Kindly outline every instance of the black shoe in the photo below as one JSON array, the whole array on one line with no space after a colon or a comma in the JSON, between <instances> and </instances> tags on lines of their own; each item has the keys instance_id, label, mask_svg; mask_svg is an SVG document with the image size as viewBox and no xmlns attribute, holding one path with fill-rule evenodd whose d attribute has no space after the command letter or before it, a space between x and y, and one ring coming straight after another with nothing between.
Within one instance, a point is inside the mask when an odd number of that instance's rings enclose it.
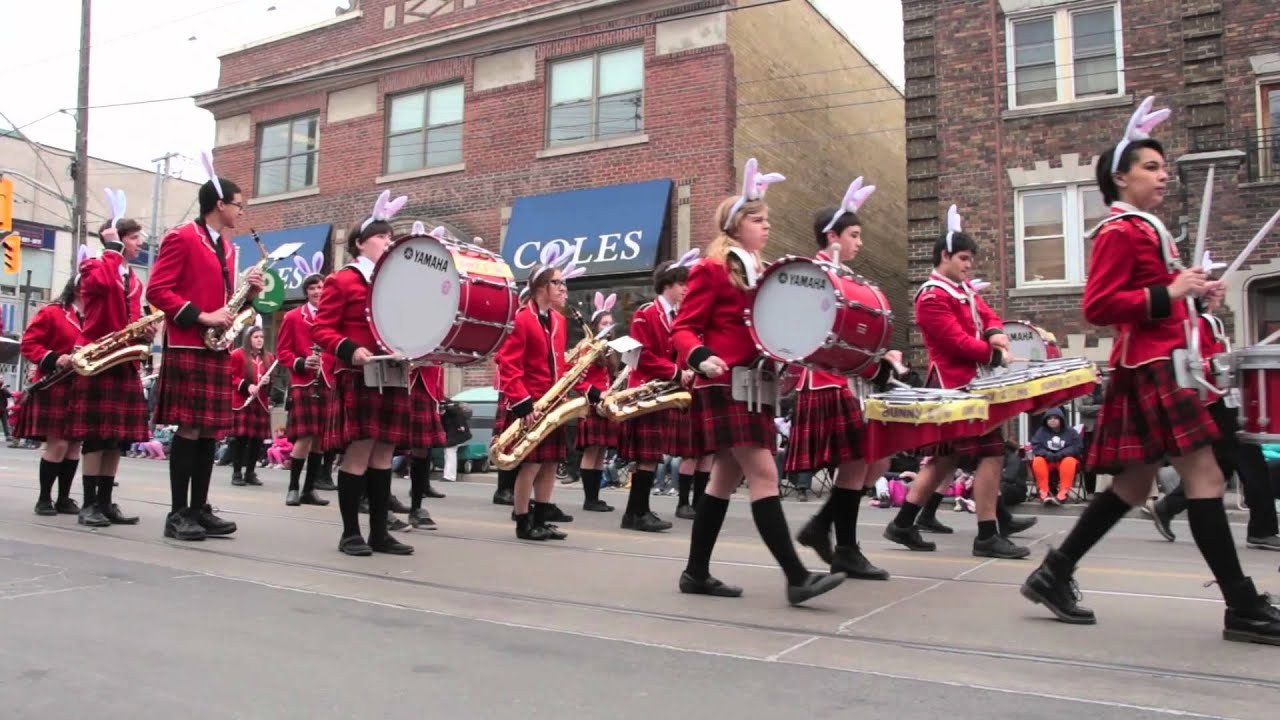
<instances>
[{"instance_id":1,"label":"black shoe","mask_svg":"<svg viewBox=\"0 0 1280 720\"><path fill-rule=\"evenodd\" d=\"M694 519L696 515L695 509L690 505L680 505L675 512L675 517L682 519Z\"/></svg>"},{"instance_id":2,"label":"black shoe","mask_svg":"<svg viewBox=\"0 0 1280 720\"><path fill-rule=\"evenodd\" d=\"M426 508L418 508L420 509L410 511L409 518L410 524L416 529L420 529L433 530L438 529L438 525L431 517Z\"/></svg>"},{"instance_id":3,"label":"black shoe","mask_svg":"<svg viewBox=\"0 0 1280 720\"><path fill-rule=\"evenodd\" d=\"M103 514L101 509L97 503L91 503L83 506L78 516L78 524L90 527L107 527L111 525L110 520Z\"/></svg>"},{"instance_id":4,"label":"black shoe","mask_svg":"<svg viewBox=\"0 0 1280 720\"><path fill-rule=\"evenodd\" d=\"M1037 524L1039 518L1032 516L1021 517L1015 516L1011 516L1009 523L1003 527L999 529L1000 534L1006 537L1017 535L1029 529Z\"/></svg>"},{"instance_id":5,"label":"black shoe","mask_svg":"<svg viewBox=\"0 0 1280 720\"><path fill-rule=\"evenodd\" d=\"M597 499L584 501L583 508L584 511L597 512L612 512L615 508L602 500Z\"/></svg>"},{"instance_id":6,"label":"black shoe","mask_svg":"<svg viewBox=\"0 0 1280 720\"><path fill-rule=\"evenodd\" d=\"M532 519L532 512L519 515L515 515L514 518L516 526L516 535L518 539L526 540L543 541L550 539L549 532L545 526L535 525Z\"/></svg>"},{"instance_id":7,"label":"black shoe","mask_svg":"<svg viewBox=\"0 0 1280 720\"><path fill-rule=\"evenodd\" d=\"M42 516L55 516L59 514L51 500L38 500L34 507L35 514Z\"/></svg>"},{"instance_id":8,"label":"black shoe","mask_svg":"<svg viewBox=\"0 0 1280 720\"><path fill-rule=\"evenodd\" d=\"M887 526L883 534L886 539L904 546L913 551L928 552L936 550L936 544L922 539L918 524L908 528L901 528L891 521Z\"/></svg>"},{"instance_id":9,"label":"black shoe","mask_svg":"<svg viewBox=\"0 0 1280 720\"><path fill-rule=\"evenodd\" d=\"M251 469L245 473L244 481L246 485L253 486L262 486L263 484L256 475L256 470Z\"/></svg>"},{"instance_id":10,"label":"black shoe","mask_svg":"<svg viewBox=\"0 0 1280 720\"><path fill-rule=\"evenodd\" d=\"M743 588L736 586L728 585L710 575L703 579L696 579L686 571L680 576L679 583L680 593L706 595L720 597L740 597L743 593Z\"/></svg>"},{"instance_id":11,"label":"black shoe","mask_svg":"<svg viewBox=\"0 0 1280 720\"><path fill-rule=\"evenodd\" d=\"M232 486L243 486L246 484L242 472L238 470L233 470L231 481Z\"/></svg>"},{"instance_id":12,"label":"black shoe","mask_svg":"<svg viewBox=\"0 0 1280 720\"><path fill-rule=\"evenodd\" d=\"M301 506L301 497L299 489L291 489L287 491L286 502L286 506Z\"/></svg>"},{"instance_id":13,"label":"black shoe","mask_svg":"<svg viewBox=\"0 0 1280 720\"><path fill-rule=\"evenodd\" d=\"M1078 605L1081 595L1073 576L1073 568L1070 561L1057 550L1051 548L1041 565L1026 579L1020 591L1023 596L1034 603L1041 604L1047 608L1062 622L1070 624L1092 625L1096 623L1096 616L1091 609Z\"/></svg>"},{"instance_id":14,"label":"black shoe","mask_svg":"<svg viewBox=\"0 0 1280 720\"><path fill-rule=\"evenodd\" d=\"M1280 609L1271 604L1269 596L1265 594L1259 594L1250 578L1244 578L1232 588L1225 590L1224 594L1230 597L1225 611L1223 636L1225 640L1273 645L1280 645Z\"/></svg>"},{"instance_id":15,"label":"black shoe","mask_svg":"<svg viewBox=\"0 0 1280 720\"><path fill-rule=\"evenodd\" d=\"M943 524L936 519L936 517L931 516L929 517L919 517L914 525L922 532L926 532L936 534L953 534L954 530L950 527Z\"/></svg>"},{"instance_id":16,"label":"black shoe","mask_svg":"<svg viewBox=\"0 0 1280 720\"><path fill-rule=\"evenodd\" d=\"M799 543L814 550L826 565L830 565L834 563L833 547L831 537L831 526L815 515L803 527L796 538Z\"/></svg>"},{"instance_id":17,"label":"black shoe","mask_svg":"<svg viewBox=\"0 0 1280 720\"><path fill-rule=\"evenodd\" d=\"M387 526L389 531L402 531L410 528L410 524L389 512L388 515Z\"/></svg>"},{"instance_id":18,"label":"black shoe","mask_svg":"<svg viewBox=\"0 0 1280 720\"><path fill-rule=\"evenodd\" d=\"M566 514L555 503L538 503L539 506L545 508L543 518L546 523L568 523L573 522L573 516Z\"/></svg>"},{"instance_id":19,"label":"black shoe","mask_svg":"<svg viewBox=\"0 0 1280 720\"><path fill-rule=\"evenodd\" d=\"M213 537L227 536L237 532L237 523L220 518L214 514L211 505L206 504L200 508L193 508L194 518L199 525L204 528L206 535Z\"/></svg>"},{"instance_id":20,"label":"black shoe","mask_svg":"<svg viewBox=\"0 0 1280 720\"><path fill-rule=\"evenodd\" d=\"M496 505L514 506L514 496L512 490L500 489L496 490L493 496L492 503Z\"/></svg>"},{"instance_id":21,"label":"black shoe","mask_svg":"<svg viewBox=\"0 0 1280 720\"><path fill-rule=\"evenodd\" d=\"M393 494L390 496L389 507L391 512L399 514L406 514L410 512L410 508L402 502L399 498Z\"/></svg>"},{"instance_id":22,"label":"black shoe","mask_svg":"<svg viewBox=\"0 0 1280 720\"><path fill-rule=\"evenodd\" d=\"M78 515L80 507L73 498L68 497L57 500L53 505L53 509L59 514Z\"/></svg>"},{"instance_id":23,"label":"black shoe","mask_svg":"<svg viewBox=\"0 0 1280 720\"><path fill-rule=\"evenodd\" d=\"M567 533L561 530L556 524L544 523L541 527L544 529L547 535L547 539L552 540L563 540L567 539Z\"/></svg>"},{"instance_id":24,"label":"black shoe","mask_svg":"<svg viewBox=\"0 0 1280 720\"><path fill-rule=\"evenodd\" d=\"M370 537L368 543L373 552L397 555L409 555L413 554L414 550L413 546L401 543L388 533L380 537Z\"/></svg>"},{"instance_id":25,"label":"black shoe","mask_svg":"<svg viewBox=\"0 0 1280 720\"><path fill-rule=\"evenodd\" d=\"M1030 555L1030 548L1015 544L1006 537L997 534L985 539L975 538L973 545L973 555L979 557L986 557L1004 559L1023 559Z\"/></svg>"},{"instance_id":26,"label":"black shoe","mask_svg":"<svg viewBox=\"0 0 1280 720\"><path fill-rule=\"evenodd\" d=\"M360 534L341 537L338 548L343 553L351 556L364 557L372 555L373 551Z\"/></svg>"},{"instance_id":27,"label":"black shoe","mask_svg":"<svg viewBox=\"0 0 1280 720\"><path fill-rule=\"evenodd\" d=\"M318 477L314 482L314 489L322 491L336 491L337 487L331 478L323 477Z\"/></svg>"},{"instance_id":28,"label":"black shoe","mask_svg":"<svg viewBox=\"0 0 1280 720\"><path fill-rule=\"evenodd\" d=\"M654 512L649 512L641 515L623 514L620 528L642 532L660 532L668 530L672 527L672 522L661 520Z\"/></svg>"},{"instance_id":29,"label":"black shoe","mask_svg":"<svg viewBox=\"0 0 1280 720\"><path fill-rule=\"evenodd\" d=\"M832 573L844 573L848 578L873 580L889 580L891 576L888 572L873 565L863 554L857 544L850 546L837 546L834 550L834 557L831 566Z\"/></svg>"},{"instance_id":30,"label":"black shoe","mask_svg":"<svg viewBox=\"0 0 1280 720\"><path fill-rule=\"evenodd\" d=\"M788 601L792 605L798 605L825 593L840 585L846 578L845 574L837 572L832 574L811 573L803 585L788 585L787 590Z\"/></svg>"},{"instance_id":31,"label":"black shoe","mask_svg":"<svg viewBox=\"0 0 1280 720\"><path fill-rule=\"evenodd\" d=\"M428 487L425 492L424 496L427 498L438 499L442 499L446 497L446 495L434 489L435 488Z\"/></svg>"},{"instance_id":32,"label":"black shoe","mask_svg":"<svg viewBox=\"0 0 1280 720\"><path fill-rule=\"evenodd\" d=\"M183 509L169 514L166 519L163 535L168 538L172 538L183 541L202 541L206 539L207 534L205 530L195 519L190 509Z\"/></svg>"},{"instance_id":33,"label":"black shoe","mask_svg":"<svg viewBox=\"0 0 1280 720\"><path fill-rule=\"evenodd\" d=\"M118 504L112 503L107 507L102 509L102 513L112 525L131 525L138 524L139 520L138 516L127 516L123 514Z\"/></svg>"},{"instance_id":34,"label":"black shoe","mask_svg":"<svg viewBox=\"0 0 1280 720\"><path fill-rule=\"evenodd\" d=\"M1161 537L1170 542L1176 541L1176 536L1171 527L1172 515L1168 512L1167 508L1163 503L1153 500L1149 500L1143 509L1149 514L1158 533Z\"/></svg>"},{"instance_id":35,"label":"black shoe","mask_svg":"<svg viewBox=\"0 0 1280 720\"><path fill-rule=\"evenodd\" d=\"M330 504L330 501L317 496L314 491L310 491L302 493L299 499L301 503L305 505L326 506Z\"/></svg>"}]
</instances>

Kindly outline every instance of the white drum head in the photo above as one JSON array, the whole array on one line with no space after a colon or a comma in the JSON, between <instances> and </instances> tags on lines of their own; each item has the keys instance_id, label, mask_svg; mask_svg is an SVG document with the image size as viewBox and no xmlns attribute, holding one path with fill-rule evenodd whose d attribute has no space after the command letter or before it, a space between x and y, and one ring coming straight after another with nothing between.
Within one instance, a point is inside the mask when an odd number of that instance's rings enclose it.
<instances>
[{"instance_id":1,"label":"white drum head","mask_svg":"<svg viewBox=\"0 0 1280 720\"><path fill-rule=\"evenodd\" d=\"M1009 349L1011 354L1016 357L1025 359L1026 361L1013 362L1006 366L1006 370L1013 371L1026 369L1030 365L1030 361L1042 362L1048 358L1048 346L1036 328L1028 323L1019 321L1006 321L1003 326L1004 333L1008 337L1010 342Z\"/></svg>"},{"instance_id":2,"label":"white drum head","mask_svg":"<svg viewBox=\"0 0 1280 720\"><path fill-rule=\"evenodd\" d=\"M460 301L460 280L453 255L440 240L429 236L416 236L401 239L394 243L377 265L370 288L369 313L377 337L389 352L401 354L410 359L418 359L436 350L454 325Z\"/></svg>"},{"instance_id":3,"label":"white drum head","mask_svg":"<svg viewBox=\"0 0 1280 720\"><path fill-rule=\"evenodd\" d=\"M837 311L835 290L828 275L817 263L809 261L793 261L779 266L763 278L755 296L752 311L752 321L760 344L773 358L789 361L801 360L812 354L826 342L834 326Z\"/></svg>"}]
</instances>

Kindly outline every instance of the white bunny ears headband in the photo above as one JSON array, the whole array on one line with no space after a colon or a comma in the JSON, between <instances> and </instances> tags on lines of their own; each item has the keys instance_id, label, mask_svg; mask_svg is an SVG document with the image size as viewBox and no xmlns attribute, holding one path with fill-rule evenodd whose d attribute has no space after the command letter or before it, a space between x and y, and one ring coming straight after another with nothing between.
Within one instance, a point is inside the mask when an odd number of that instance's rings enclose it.
<instances>
[{"instance_id":1,"label":"white bunny ears headband","mask_svg":"<svg viewBox=\"0 0 1280 720\"><path fill-rule=\"evenodd\" d=\"M201 160L204 168L209 177L209 182L211 182L220 200L226 200L220 182L214 167L211 154L207 150L201 152Z\"/></svg>"},{"instance_id":2,"label":"white bunny ears headband","mask_svg":"<svg viewBox=\"0 0 1280 720\"><path fill-rule=\"evenodd\" d=\"M370 225L375 222L387 222L399 212L408 201L407 196L400 196L392 200L390 191L384 189L375 202L372 213L368 218L363 221L360 227L361 234Z\"/></svg>"},{"instance_id":3,"label":"white bunny ears headband","mask_svg":"<svg viewBox=\"0 0 1280 720\"><path fill-rule=\"evenodd\" d=\"M609 313L615 305L617 298L616 294L612 293L606 298L602 293L597 291L594 295L593 302L594 309L590 321L593 325L601 316Z\"/></svg>"},{"instance_id":4,"label":"white bunny ears headband","mask_svg":"<svg viewBox=\"0 0 1280 720\"><path fill-rule=\"evenodd\" d=\"M953 204L949 207L947 215L947 232L945 237L946 249L948 253L953 253L953 235L962 232L962 219L957 209L957 206Z\"/></svg>"},{"instance_id":5,"label":"white bunny ears headband","mask_svg":"<svg viewBox=\"0 0 1280 720\"><path fill-rule=\"evenodd\" d=\"M746 203L763 199L770 184L786 180L784 176L778 173L770 173L762 175L758 174L758 162L754 157L747 161L744 170L744 177L742 193L731 208L725 221L723 229L727 231L731 226L733 218Z\"/></svg>"},{"instance_id":6,"label":"white bunny ears headband","mask_svg":"<svg viewBox=\"0 0 1280 720\"><path fill-rule=\"evenodd\" d=\"M1171 112L1168 108L1152 111L1155 98L1149 95L1140 104L1131 117L1126 128L1125 136L1119 141L1114 150L1111 162L1111 173L1117 172L1119 164L1130 144L1150 138L1150 132L1158 125L1170 116Z\"/></svg>"},{"instance_id":7,"label":"white bunny ears headband","mask_svg":"<svg viewBox=\"0 0 1280 720\"><path fill-rule=\"evenodd\" d=\"M573 259L573 255L563 243L552 241L543 245L539 255L539 266L529 277L527 284L531 287L542 274L550 270L559 269L564 280L568 280L581 276L586 272L586 268L577 265Z\"/></svg>"},{"instance_id":8,"label":"white bunny ears headband","mask_svg":"<svg viewBox=\"0 0 1280 720\"><path fill-rule=\"evenodd\" d=\"M865 201L875 192L877 186L871 185L863 186L863 177L859 176L849 186L839 208L830 221L823 229L823 233L830 231L844 214L853 214L857 212Z\"/></svg>"},{"instance_id":9,"label":"white bunny ears headband","mask_svg":"<svg viewBox=\"0 0 1280 720\"><path fill-rule=\"evenodd\" d=\"M120 220L124 219L127 207L127 201L125 193L122 189L118 189L104 188L104 193L107 198L107 204L111 211L111 225L113 228L118 224Z\"/></svg>"}]
</instances>

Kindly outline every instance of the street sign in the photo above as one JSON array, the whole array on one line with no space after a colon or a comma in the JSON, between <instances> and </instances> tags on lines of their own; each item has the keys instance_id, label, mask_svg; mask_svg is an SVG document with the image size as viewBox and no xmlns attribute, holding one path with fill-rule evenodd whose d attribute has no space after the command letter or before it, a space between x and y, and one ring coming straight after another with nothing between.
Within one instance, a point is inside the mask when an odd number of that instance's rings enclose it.
<instances>
[{"instance_id":1,"label":"street sign","mask_svg":"<svg viewBox=\"0 0 1280 720\"><path fill-rule=\"evenodd\" d=\"M259 313L266 314L276 312L283 307L286 289L282 278L275 269L267 269L263 274L263 288L252 301L252 305Z\"/></svg>"}]
</instances>

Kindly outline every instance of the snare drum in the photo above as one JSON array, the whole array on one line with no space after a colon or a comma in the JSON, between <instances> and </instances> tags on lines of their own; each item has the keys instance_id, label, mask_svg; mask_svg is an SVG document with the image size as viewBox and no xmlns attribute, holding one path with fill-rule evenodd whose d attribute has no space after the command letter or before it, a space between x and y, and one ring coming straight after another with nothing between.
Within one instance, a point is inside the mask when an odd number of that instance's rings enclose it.
<instances>
[{"instance_id":1,"label":"snare drum","mask_svg":"<svg viewBox=\"0 0 1280 720\"><path fill-rule=\"evenodd\" d=\"M373 273L366 312L377 340L384 350L419 364L470 365L490 357L512 330L517 305L517 293L510 268L502 258L478 246L422 235L410 235L397 238L380 258Z\"/></svg>"},{"instance_id":2,"label":"snare drum","mask_svg":"<svg viewBox=\"0 0 1280 720\"><path fill-rule=\"evenodd\" d=\"M876 362L888 347L892 334L892 313L887 299L877 286L839 266L811 258L787 256L770 265L763 273L748 302L746 321L758 350L773 360L848 375L855 374Z\"/></svg>"},{"instance_id":3,"label":"snare drum","mask_svg":"<svg viewBox=\"0 0 1280 720\"><path fill-rule=\"evenodd\" d=\"M885 458L904 451L911 451L938 444L981 435L988 416L988 403L980 396L962 391L924 388L900 388L889 392L873 394L864 401L864 428L861 434L863 457L869 461Z\"/></svg>"},{"instance_id":4,"label":"snare drum","mask_svg":"<svg viewBox=\"0 0 1280 720\"><path fill-rule=\"evenodd\" d=\"M1231 353L1231 365L1234 381L1239 390L1240 399L1238 412L1240 429L1237 436L1240 441L1259 444L1280 442L1280 345L1262 345L1238 350Z\"/></svg>"}]
</instances>

